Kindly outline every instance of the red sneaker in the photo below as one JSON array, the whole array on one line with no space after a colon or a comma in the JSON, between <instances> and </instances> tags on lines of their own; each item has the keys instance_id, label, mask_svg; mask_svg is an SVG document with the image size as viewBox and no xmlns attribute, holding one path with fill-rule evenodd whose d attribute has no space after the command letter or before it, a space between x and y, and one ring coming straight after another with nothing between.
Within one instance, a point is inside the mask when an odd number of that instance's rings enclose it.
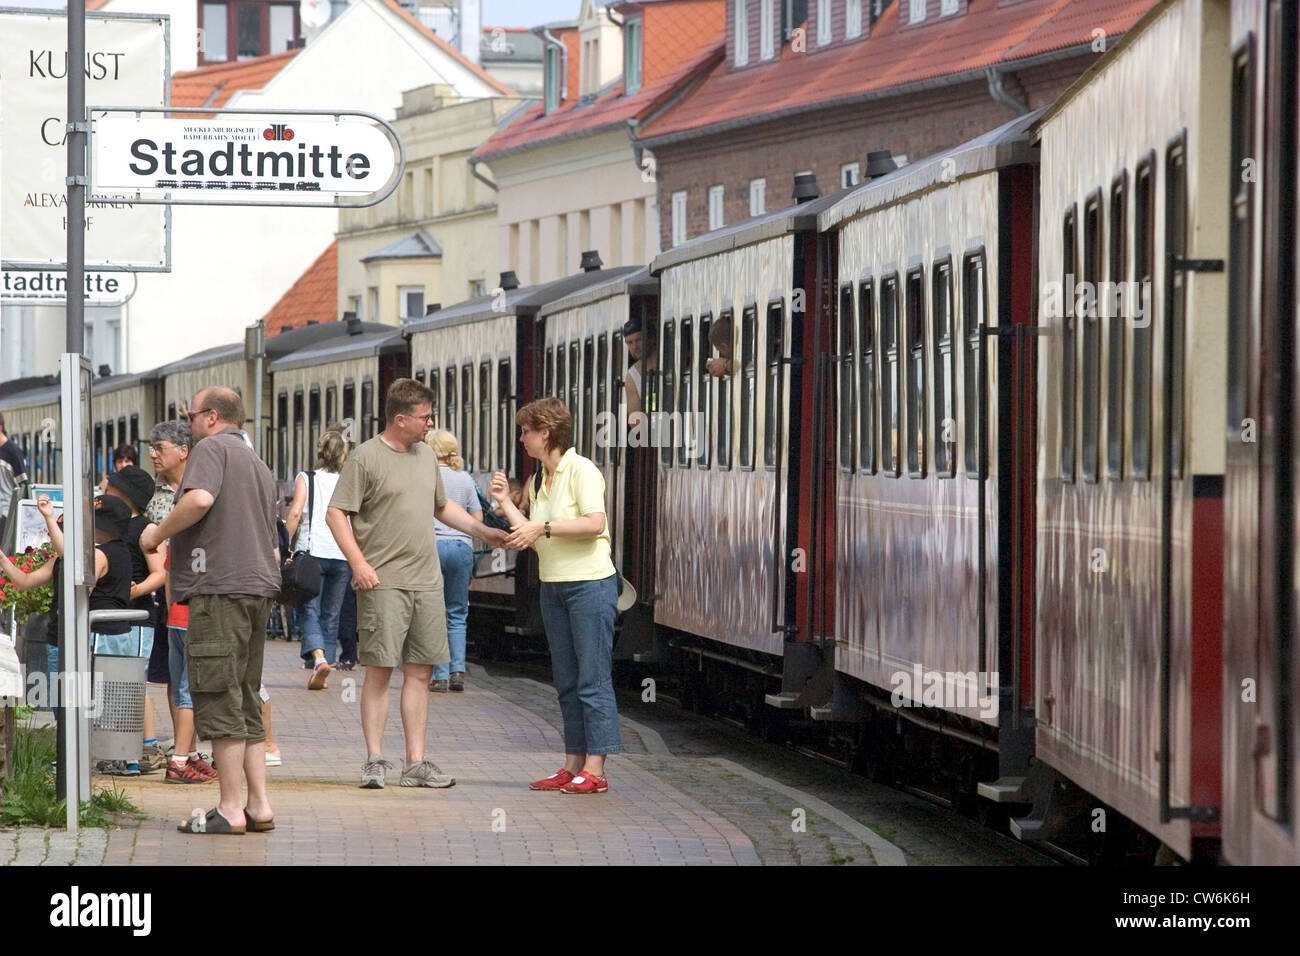
<instances>
[{"instance_id":1,"label":"red sneaker","mask_svg":"<svg viewBox=\"0 0 1300 956\"><path fill-rule=\"evenodd\" d=\"M169 762L165 777L165 782L171 784L201 784L209 782L209 778L204 777L190 761L180 768Z\"/></svg>"},{"instance_id":2,"label":"red sneaker","mask_svg":"<svg viewBox=\"0 0 1300 956\"><path fill-rule=\"evenodd\" d=\"M573 794L603 793L607 791L608 785L606 778L602 776L598 777L586 772L582 772L560 787L560 793Z\"/></svg>"},{"instance_id":3,"label":"red sneaker","mask_svg":"<svg viewBox=\"0 0 1300 956\"><path fill-rule=\"evenodd\" d=\"M530 783L530 789L537 791L552 791L560 789L574 779L574 775L564 768L544 779Z\"/></svg>"},{"instance_id":4,"label":"red sneaker","mask_svg":"<svg viewBox=\"0 0 1300 956\"><path fill-rule=\"evenodd\" d=\"M191 756L188 761L187 766L192 768L203 778L204 782L217 779L218 775L218 771L205 760L201 754L197 756Z\"/></svg>"}]
</instances>

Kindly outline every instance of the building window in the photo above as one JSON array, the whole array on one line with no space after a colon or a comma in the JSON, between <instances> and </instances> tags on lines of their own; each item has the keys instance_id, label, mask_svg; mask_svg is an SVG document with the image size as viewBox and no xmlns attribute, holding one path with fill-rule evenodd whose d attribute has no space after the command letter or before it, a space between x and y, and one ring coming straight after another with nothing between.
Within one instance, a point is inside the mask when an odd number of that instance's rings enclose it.
<instances>
[{"instance_id":1,"label":"building window","mask_svg":"<svg viewBox=\"0 0 1300 956\"><path fill-rule=\"evenodd\" d=\"M847 39L853 39L859 37L862 31L862 0L846 0L845 13L846 17L845 34Z\"/></svg>"},{"instance_id":2,"label":"building window","mask_svg":"<svg viewBox=\"0 0 1300 956\"><path fill-rule=\"evenodd\" d=\"M626 95L632 95L640 90L642 81L642 20L629 20L625 29L625 61L624 70Z\"/></svg>"},{"instance_id":3,"label":"building window","mask_svg":"<svg viewBox=\"0 0 1300 956\"><path fill-rule=\"evenodd\" d=\"M842 165L840 172L840 184L841 188L849 188L858 185L861 181L861 164L856 162Z\"/></svg>"},{"instance_id":4,"label":"building window","mask_svg":"<svg viewBox=\"0 0 1300 956\"><path fill-rule=\"evenodd\" d=\"M818 0L817 13L818 20L817 29L817 39L819 45L825 45L830 43L832 39L832 0Z\"/></svg>"},{"instance_id":5,"label":"building window","mask_svg":"<svg viewBox=\"0 0 1300 956\"><path fill-rule=\"evenodd\" d=\"M369 316L370 320L376 322L380 321L380 304L379 291L378 287L371 287L369 290Z\"/></svg>"},{"instance_id":6,"label":"building window","mask_svg":"<svg viewBox=\"0 0 1300 956\"><path fill-rule=\"evenodd\" d=\"M752 217L761 215L765 213L765 179L750 180L749 191L749 215Z\"/></svg>"},{"instance_id":7,"label":"building window","mask_svg":"<svg viewBox=\"0 0 1300 956\"><path fill-rule=\"evenodd\" d=\"M926 16L926 9L928 0L910 0L909 23L913 24L923 22Z\"/></svg>"},{"instance_id":8,"label":"building window","mask_svg":"<svg viewBox=\"0 0 1300 956\"><path fill-rule=\"evenodd\" d=\"M348 311L350 311L359 319L364 318L363 313L363 303L362 296L358 295L353 295L348 298Z\"/></svg>"},{"instance_id":9,"label":"building window","mask_svg":"<svg viewBox=\"0 0 1300 956\"><path fill-rule=\"evenodd\" d=\"M561 91L561 50L555 44L547 45L545 59L545 110L548 114L559 108Z\"/></svg>"},{"instance_id":10,"label":"building window","mask_svg":"<svg viewBox=\"0 0 1300 956\"><path fill-rule=\"evenodd\" d=\"M402 320L418 318L424 316L424 286L408 286L399 288L398 293Z\"/></svg>"},{"instance_id":11,"label":"building window","mask_svg":"<svg viewBox=\"0 0 1300 956\"><path fill-rule=\"evenodd\" d=\"M712 231L721 228L724 224L724 187L720 185L710 186L708 193L708 206L709 230Z\"/></svg>"},{"instance_id":12,"label":"building window","mask_svg":"<svg viewBox=\"0 0 1300 956\"><path fill-rule=\"evenodd\" d=\"M747 65L749 59L748 38L748 0L734 0L734 59L737 66Z\"/></svg>"},{"instance_id":13,"label":"building window","mask_svg":"<svg viewBox=\"0 0 1300 956\"><path fill-rule=\"evenodd\" d=\"M959 12L960 4L959 0L942 0L941 11L941 16L946 16L953 15Z\"/></svg>"},{"instance_id":14,"label":"building window","mask_svg":"<svg viewBox=\"0 0 1300 956\"><path fill-rule=\"evenodd\" d=\"M299 18L299 4L292 2L269 2L265 0L231 0L227 2L212 2L200 0L198 7L198 21L200 28L200 64L206 64L240 60L284 52L292 46L301 33Z\"/></svg>"},{"instance_id":15,"label":"building window","mask_svg":"<svg viewBox=\"0 0 1300 956\"><path fill-rule=\"evenodd\" d=\"M760 0L760 59L767 60L773 58L775 54L775 0Z\"/></svg>"},{"instance_id":16,"label":"building window","mask_svg":"<svg viewBox=\"0 0 1300 956\"><path fill-rule=\"evenodd\" d=\"M672 194L671 201L671 246L678 246L685 242L687 238L686 208L687 200L687 191L680 191Z\"/></svg>"}]
</instances>

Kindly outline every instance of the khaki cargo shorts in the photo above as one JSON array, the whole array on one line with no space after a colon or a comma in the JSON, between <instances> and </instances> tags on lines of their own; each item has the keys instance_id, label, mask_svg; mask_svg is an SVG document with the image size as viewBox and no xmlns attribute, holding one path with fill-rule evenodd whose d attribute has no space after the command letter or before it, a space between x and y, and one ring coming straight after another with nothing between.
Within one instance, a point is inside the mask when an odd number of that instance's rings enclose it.
<instances>
[{"instance_id":1,"label":"khaki cargo shorts","mask_svg":"<svg viewBox=\"0 0 1300 956\"><path fill-rule=\"evenodd\" d=\"M267 739L261 718L261 687L266 628L273 598L248 595L195 595L189 601L189 625L186 635L189 687L194 707L195 726L200 739L242 739L251 744Z\"/></svg>"},{"instance_id":2,"label":"khaki cargo shorts","mask_svg":"<svg viewBox=\"0 0 1300 956\"><path fill-rule=\"evenodd\" d=\"M450 662L446 613L443 589L417 591L388 588L377 588L370 590L357 590L358 662L364 666L397 667L406 662L425 665L436 665Z\"/></svg>"}]
</instances>

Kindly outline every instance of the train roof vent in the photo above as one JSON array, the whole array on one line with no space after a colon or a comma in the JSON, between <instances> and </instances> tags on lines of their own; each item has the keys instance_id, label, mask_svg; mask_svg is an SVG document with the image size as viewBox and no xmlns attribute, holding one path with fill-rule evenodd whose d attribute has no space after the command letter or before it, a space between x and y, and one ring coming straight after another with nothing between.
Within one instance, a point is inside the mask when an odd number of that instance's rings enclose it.
<instances>
[{"instance_id":1,"label":"train roof vent","mask_svg":"<svg viewBox=\"0 0 1300 956\"><path fill-rule=\"evenodd\" d=\"M499 285L502 290L512 290L519 288L519 281L516 274L513 270L508 270L500 273L499 280Z\"/></svg>"},{"instance_id":2,"label":"train roof vent","mask_svg":"<svg viewBox=\"0 0 1300 956\"><path fill-rule=\"evenodd\" d=\"M868 180L875 179L894 171L899 168L897 163L894 159L889 149L868 152L866 164L866 176Z\"/></svg>"},{"instance_id":3,"label":"train roof vent","mask_svg":"<svg viewBox=\"0 0 1300 956\"><path fill-rule=\"evenodd\" d=\"M98 373L99 377L104 378L112 376L110 365L106 364L101 364L98 369Z\"/></svg>"},{"instance_id":4,"label":"train roof vent","mask_svg":"<svg viewBox=\"0 0 1300 956\"><path fill-rule=\"evenodd\" d=\"M792 197L796 204L801 204L818 198L822 195L815 174L810 171L795 173Z\"/></svg>"},{"instance_id":5,"label":"train roof vent","mask_svg":"<svg viewBox=\"0 0 1300 956\"><path fill-rule=\"evenodd\" d=\"M580 265L583 272L599 271L603 264L598 251L594 250L583 251Z\"/></svg>"},{"instance_id":6,"label":"train roof vent","mask_svg":"<svg viewBox=\"0 0 1300 956\"><path fill-rule=\"evenodd\" d=\"M425 314L430 315L440 310L442 307L440 301L427 305Z\"/></svg>"},{"instance_id":7,"label":"train roof vent","mask_svg":"<svg viewBox=\"0 0 1300 956\"><path fill-rule=\"evenodd\" d=\"M364 331L362 327L363 324L354 311L343 312L343 320L346 324L346 333L349 335L360 335Z\"/></svg>"}]
</instances>

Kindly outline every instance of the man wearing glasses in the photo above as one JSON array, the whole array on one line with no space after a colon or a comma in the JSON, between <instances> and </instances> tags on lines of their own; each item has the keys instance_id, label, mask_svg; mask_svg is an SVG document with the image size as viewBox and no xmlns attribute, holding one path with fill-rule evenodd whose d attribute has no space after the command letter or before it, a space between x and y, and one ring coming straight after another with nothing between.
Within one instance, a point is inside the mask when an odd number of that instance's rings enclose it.
<instances>
[{"instance_id":1,"label":"man wearing glasses","mask_svg":"<svg viewBox=\"0 0 1300 956\"><path fill-rule=\"evenodd\" d=\"M382 738L389 711L389 685L393 669L401 666L404 675L400 701L406 752L400 786L443 788L456 782L424 755L432 666L450 661L446 614L434 519L496 547L503 546L508 535L473 519L464 508L446 497L435 452L423 440L432 424L433 393L421 383L405 377L392 382L384 402L385 430L353 451L344 464L327 511L327 526L350 564L357 601L358 660L367 670L361 697L362 726L367 752L360 787L376 790L385 786L385 769L393 766L382 757Z\"/></svg>"}]
</instances>

